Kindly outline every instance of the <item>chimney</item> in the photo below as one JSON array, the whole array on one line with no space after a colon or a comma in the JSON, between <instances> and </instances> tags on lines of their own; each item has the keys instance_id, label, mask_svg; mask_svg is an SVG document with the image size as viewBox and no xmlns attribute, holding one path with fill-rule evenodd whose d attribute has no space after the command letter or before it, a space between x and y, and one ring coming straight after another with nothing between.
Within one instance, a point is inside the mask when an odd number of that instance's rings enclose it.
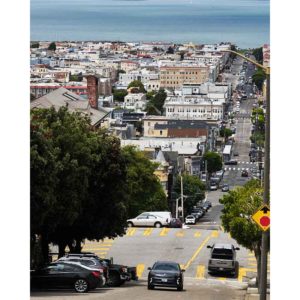
<instances>
[{"instance_id":1,"label":"chimney","mask_svg":"<svg viewBox=\"0 0 300 300\"><path fill-rule=\"evenodd\" d=\"M98 105L99 89L98 82L99 84L99 76L95 75L86 75L83 77L86 77L87 81L87 90L88 100L92 108L98 109Z\"/></svg>"}]
</instances>

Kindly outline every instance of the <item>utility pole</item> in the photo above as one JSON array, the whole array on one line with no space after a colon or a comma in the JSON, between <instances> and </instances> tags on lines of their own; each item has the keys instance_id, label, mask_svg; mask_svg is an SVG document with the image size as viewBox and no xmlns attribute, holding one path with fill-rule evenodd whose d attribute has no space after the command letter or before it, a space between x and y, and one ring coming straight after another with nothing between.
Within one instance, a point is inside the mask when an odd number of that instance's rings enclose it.
<instances>
[{"instance_id":1,"label":"utility pole","mask_svg":"<svg viewBox=\"0 0 300 300\"><path fill-rule=\"evenodd\" d=\"M181 177L181 201L182 213L182 217L183 221L181 222L184 222L184 207L183 192L183 181L182 174L180 175Z\"/></svg>"},{"instance_id":2,"label":"utility pole","mask_svg":"<svg viewBox=\"0 0 300 300\"><path fill-rule=\"evenodd\" d=\"M176 219L178 219L178 202L179 198L176 198Z\"/></svg>"}]
</instances>

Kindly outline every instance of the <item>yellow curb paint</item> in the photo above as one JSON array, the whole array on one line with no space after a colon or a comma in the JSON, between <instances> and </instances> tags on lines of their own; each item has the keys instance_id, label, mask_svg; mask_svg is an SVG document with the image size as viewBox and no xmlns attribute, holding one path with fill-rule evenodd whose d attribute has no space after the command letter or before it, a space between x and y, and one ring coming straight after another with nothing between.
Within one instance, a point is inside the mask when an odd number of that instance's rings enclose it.
<instances>
[{"instance_id":1,"label":"yellow curb paint","mask_svg":"<svg viewBox=\"0 0 300 300\"><path fill-rule=\"evenodd\" d=\"M228 233L228 237L231 239L232 238L230 233Z\"/></svg>"},{"instance_id":2,"label":"yellow curb paint","mask_svg":"<svg viewBox=\"0 0 300 300\"><path fill-rule=\"evenodd\" d=\"M224 277L219 277L218 280L223 281L224 281L228 278Z\"/></svg>"},{"instance_id":3,"label":"yellow curb paint","mask_svg":"<svg viewBox=\"0 0 300 300\"><path fill-rule=\"evenodd\" d=\"M143 235L146 236L150 236L152 234L153 228L147 228L149 229L145 229Z\"/></svg>"},{"instance_id":4,"label":"yellow curb paint","mask_svg":"<svg viewBox=\"0 0 300 300\"><path fill-rule=\"evenodd\" d=\"M140 278L142 275L145 268L145 265L143 264L138 264L136 267L137 276Z\"/></svg>"},{"instance_id":5,"label":"yellow curb paint","mask_svg":"<svg viewBox=\"0 0 300 300\"><path fill-rule=\"evenodd\" d=\"M212 236L208 236L200 245L195 252L192 257L187 263L184 268L185 269L187 269L190 265L195 259L201 250L211 237Z\"/></svg>"},{"instance_id":6,"label":"yellow curb paint","mask_svg":"<svg viewBox=\"0 0 300 300\"><path fill-rule=\"evenodd\" d=\"M256 258L255 257L252 257L248 258L248 261L256 261Z\"/></svg>"},{"instance_id":7,"label":"yellow curb paint","mask_svg":"<svg viewBox=\"0 0 300 300\"><path fill-rule=\"evenodd\" d=\"M198 232L195 232L194 237L200 237L201 236L201 232L200 231L196 231Z\"/></svg>"},{"instance_id":8,"label":"yellow curb paint","mask_svg":"<svg viewBox=\"0 0 300 300\"><path fill-rule=\"evenodd\" d=\"M241 282L243 281L243 277L246 276L246 269L244 268L239 268L239 270L238 281Z\"/></svg>"},{"instance_id":9,"label":"yellow curb paint","mask_svg":"<svg viewBox=\"0 0 300 300\"><path fill-rule=\"evenodd\" d=\"M136 228L131 228L127 231L126 236L133 236L135 234L136 230Z\"/></svg>"},{"instance_id":10,"label":"yellow curb paint","mask_svg":"<svg viewBox=\"0 0 300 300\"><path fill-rule=\"evenodd\" d=\"M222 232L226 232L224 230L224 227L222 226L220 226Z\"/></svg>"},{"instance_id":11,"label":"yellow curb paint","mask_svg":"<svg viewBox=\"0 0 300 300\"><path fill-rule=\"evenodd\" d=\"M105 250L107 251L111 248L104 247L106 248L83 248L84 251L94 251Z\"/></svg>"},{"instance_id":12,"label":"yellow curb paint","mask_svg":"<svg viewBox=\"0 0 300 300\"><path fill-rule=\"evenodd\" d=\"M162 236L166 236L170 230L169 228L163 228L160 233L159 235Z\"/></svg>"},{"instance_id":13,"label":"yellow curb paint","mask_svg":"<svg viewBox=\"0 0 300 300\"><path fill-rule=\"evenodd\" d=\"M215 230L211 233L211 237L216 238L219 236L219 232L216 230Z\"/></svg>"},{"instance_id":14,"label":"yellow curb paint","mask_svg":"<svg viewBox=\"0 0 300 300\"><path fill-rule=\"evenodd\" d=\"M181 230L177 232L176 235L178 237L183 237L184 236L184 232L185 231Z\"/></svg>"},{"instance_id":15,"label":"yellow curb paint","mask_svg":"<svg viewBox=\"0 0 300 300\"><path fill-rule=\"evenodd\" d=\"M204 265L199 265L198 267L197 265L196 278L199 279L204 279L205 267Z\"/></svg>"},{"instance_id":16,"label":"yellow curb paint","mask_svg":"<svg viewBox=\"0 0 300 300\"><path fill-rule=\"evenodd\" d=\"M184 264L180 264L180 268L183 269L184 269Z\"/></svg>"}]
</instances>

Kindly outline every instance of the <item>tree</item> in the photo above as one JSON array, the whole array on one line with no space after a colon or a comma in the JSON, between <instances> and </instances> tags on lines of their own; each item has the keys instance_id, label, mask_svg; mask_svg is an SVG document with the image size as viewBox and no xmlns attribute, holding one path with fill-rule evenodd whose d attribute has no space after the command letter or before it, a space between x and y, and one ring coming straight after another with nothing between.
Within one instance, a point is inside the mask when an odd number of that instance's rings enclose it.
<instances>
[{"instance_id":1,"label":"tree","mask_svg":"<svg viewBox=\"0 0 300 300\"><path fill-rule=\"evenodd\" d=\"M231 237L235 239L237 243L250 250L253 251L257 261L258 284L260 281L261 253L261 248L262 232L256 224L252 221L251 217L263 203L263 189L260 184L260 180L251 180L242 187L239 187L231 191L220 199L220 203L224 205L221 218L223 227L226 232L230 232Z\"/></svg>"},{"instance_id":2,"label":"tree","mask_svg":"<svg viewBox=\"0 0 300 300\"><path fill-rule=\"evenodd\" d=\"M170 46L169 46L166 52L168 54L174 54L174 48Z\"/></svg>"},{"instance_id":3,"label":"tree","mask_svg":"<svg viewBox=\"0 0 300 300\"><path fill-rule=\"evenodd\" d=\"M165 93L164 89L159 89L159 90L155 95L148 103L147 107L148 107L147 111L148 113L150 108L152 110L154 109L150 107L153 106L162 114L163 110L164 103L167 96L166 91Z\"/></svg>"},{"instance_id":4,"label":"tree","mask_svg":"<svg viewBox=\"0 0 300 300\"><path fill-rule=\"evenodd\" d=\"M205 198L205 184L196 176L185 174L182 175L183 185L183 193L186 197L187 196L184 200L184 208L185 214L191 211L192 207L197 205L197 203ZM174 186L174 191L176 195L176 198L179 198L181 194L181 180L180 176L177 176Z\"/></svg>"},{"instance_id":5,"label":"tree","mask_svg":"<svg viewBox=\"0 0 300 300\"><path fill-rule=\"evenodd\" d=\"M129 217L134 217L142 212L149 211L156 211L168 209L166 195L157 177L154 173L158 165L149 160L143 152L137 150L131 146L127 146L122 149L122 152L126 161L127 169L126 185L127 187L128 199L127 208Z\"/></svg>"},{"instance_id":6,"label":"tree","mask_svg":"<svg viewBox=\"0 0 300 300\"><path fill-rule=\"evenodd\" d=\"M31 237L40 236L44 260L48 259L48 242L58 243L60 255L63 255L67 244L71 250L74 242L80 247L81 241L86 238L91 239L100 239L106 237L114 237L124 233L124 227L127 219L126 210L127 192L125 192L126 170L125 162L121 152L119 139L109 136L105 132L97 130L91 127L89 118L78 113L70 113L66 106L57 111L53 108L49 109L35 109L31 111Z\"/></svg>"},{"instance_id":7,"label":"tree","mask_svg":"<svg viewBox=\"0 0 300 300\"><path fill-rule=\"evenodd\" d=\"M146 94L146 99L148 100L152 100L154 97L156 93L154 92L156 91L148 91Z\"/></svg>"},{"instance_id":8,"label":"tree","mask_svg":"<svg viewBox=\"0 0 300 300\"><path fill-rule=\"evenodd\" d=\"M205 153L203 157L204 161L207 161L207 170L209 174L213 174L212 173L222 169L222 159L220 155L218 153L214 152L209 152L209 151Z\"/></svg>"},{"instance_id":9,"label":"tree","mask_svg":"<svg viewBox=\"0 0 300 300\"><path fill-rule=\"evenodd\" d=\"M252 54L254 55L256 60L257 60L258 63L262 64L263 62L263 48L261 47L259 48L253 49L253 50Z\"/></svg>"},{"instance_id":10,"label":"tree","mask_svg":"<svg viewBox=\"0 0 300 300\"><path fill-rule=\"evenodd\" d=\"M227 128L221 128L220 131L220 136L225 138L226 141L230 135L231 136L233 133L231 129Z\"/></svg>"},{"instance_id":11,"label":"tree","mask_svg":"<svg viewBox=\"0 0 300 300\"><path fill-rule=\"evenodd\" d=\"M56 51L56 43L55 42L51 42L49 46L48 45L48 50L55 51Z\"/></svg>"},{"instance_id":12,"label":"tree","mask_svg":"<svg viewBox=\"0 0 300 300\"><path fill-rule=\"evenodd\" d=\"M230 50L237 52L237 49L235 45L231 45L230 48ZM233 59L235 59L236 56L238 56L234 53L230 53L230 57Z\"/></svg>"},{"instance_id":13,"label":"tree","mask_svg":"<svg viewBox=\"0 0 300 300\"><path fill-rule=\"evenodd\" d=\"M135 87L139 89L139 92L144 93L146 93L146 91L143 84L140 80L136 80L132 81L128 86L127 89L134 87Z\"/></svg>"},{"instance_id":14,"label":"tree","mask_svg":"<svg viewBox=\"0 0 300 300\"><path fill-rule=\"evenodd\" d=\"M114 92L113 93L114 101L123 102L124 102L124 99L127 94L128 94L127 90L119 89L121 90L116 89L112 91Z\"/></svg>"},{"instance_id":15,"label":"tree","mask_svg":"<svg viewBox=\"0 0 300 300\"><path fill-rule=\"evenodd\" d=\"M260 68L253 74L252 79L253 81L259 90L262 91L263 84L266 79L266 75L264 71Z\"/></svg>"},{"instance_id":16,"label":"tree","mask_svg":"<svg viewBox=\"0 0 300 300\"><path fill-rule=\"evenodd\" d=\"M117 70L117 77L119 81L119 74L124 74L127 72L121 69L119 70Z\"/></svg>"},{"instance_id":17,"label":"tree","mask_svg":"<svg viewBox=\"0 0 300 300\"><path fill-rule=\"evenodd\" d=\"M39 42L32 42L30 46L30 48L39 48L40 45Z\"/></svg>"},{"instance_id":18,"label":"tree","mask_svg":"<svg viewBox=\"0 0 300 300\"><path fill-rule=\"evenodd\" d=\"M82 73L78 74L70 75L70 76L69 80L72 81L81 82L83 79Z\"/></svg>"}]
</instances>

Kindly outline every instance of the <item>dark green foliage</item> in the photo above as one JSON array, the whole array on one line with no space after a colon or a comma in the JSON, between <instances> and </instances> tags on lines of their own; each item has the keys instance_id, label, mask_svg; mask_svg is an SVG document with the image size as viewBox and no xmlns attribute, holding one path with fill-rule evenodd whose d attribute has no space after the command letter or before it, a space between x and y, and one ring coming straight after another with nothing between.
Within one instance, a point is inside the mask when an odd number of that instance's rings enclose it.
<instances>
[{"instance_id":1,"label":"dark green foliage","mask_svg":"<svg viewBox=\"0 0 300 300\"><path fill-rule=\"evenodd\" d=\"M80 82L84 79L83 78L82 74L77 74L79 75L70 75L69 80L72 81Z\"/></svg>"},{"instance_id":2,"label":"dark green foliage","mask_svg":"<svg viewBox=\"0 0 300 300\"><path fill-rule=\"evenodd\" d=\"M170 46L166 52L168 54L174 54L174 48Z\"/></svg>"},{"instance_id":3,"label":"dark green foliage","mask_svg":"<svg viewBox=\"0 0 300 300\"><path fill-rule=\"evenodd\" d=\"M56 49L56 43L55 42L51 42L49 46L48 45L48 50L55 51Z\"/></svg>"},{"instance_id":4,"label":"dark green foliage","mask_svg":"<svg viewBox=\"0 0 300 300\"><path fill-rule=\"evenodd\" d=\"M146 91L142 82L138 80L136 80L132 81L128 86L127 89L131 88L133 87L138 88L140 93L146 93Z\"/></svg>"},{"instance_id":5,"label":"dark green foliage","mask_svg":"<svg viewBox=\"0 0 300 300\"><path fill-rule=\"evenodd\" d=\"M122 90L114 90L113 93L114 101L123 102L124 102L124 97L128 94L127 90L126 90L120 89Z\"/></svg>"},{"instance_id":6,"label":"dark green foliage","mask_svg":"<svg viewBox=\"0 0 300 300\"><path fill-rule=\"evenodd\" d=\"M256 59L258 63L262 64L263 62L263 48L262 47L254 49L252 53L255 57L255 59Z\"/></svg>"},{"instance_id":7,"label":"dark green foliage","mask_svg":"<svg viewBox=\"0 0 300 300\"><path fill-rule=\"evenodd\" d=\"M220 131L220 135L221 137L225 137L225 139L226 139L233 134L231 129L227 128L222 128Z\"/></svg>"},{"instance_id":8,"label":"dark green foliage","mask_svg":"<svg viewBox=\"0 0 300 300\"><path fill-rule=\"evenodd\" d=\"M257 69L257 71L253 74L252 79L253 81L260 91L262 91L263 84L266 79L266 75L264 71L261 69Z\"/></svg>"},{"instance_id":9,"label":"dark green foliage","mask_svg":"<svg viewBox=\"0 0 300 300\"><path fill-rule=\"evenodd\" d=\"M203 157L204 161L207 161L207 170L210 174L217 171L222 169L222 159L221 157L218 153L214 152L206 152Z\"/></svg>"},{"instance_id":10,"label":"dark green foliage","mask_svg":"<svg viewBox=\"0 0 300 300\"><path fill-rule=\"evenodd\" d=\"M155 95L147 104L146 110L148 115L152 115L150 114L157 115L161 115L163 111L163 108L165 100L167 97L167 95L164 89L159 89L159 90Z\"/></svg>"},{"instance_id":11,"label":"dark green foliage","mask_svg":"<svg viewBox=\"0 0 300 300\"><path fill-rule=\"evenodd\" d=\"M30 48L39 48L40 44L39 46L39 42L33 42L32 44L31 42Z\"/></svg>"},{"instance_id":12,"label":"dark green foliage","mask_svg":"<svg viewBox=\"0 0 300 300\"><path fill-rule=\"evenodd\" d=\"M129 217L135 217L140 213L146 211L153 211L168 210L167 199L159 180L154 173L157 167L157 164L152 163L144 154L143 152L137 150L131 146L126 146L122 150L127 166L127 182L126 182L128 197L128 202L127 204Z\"/></svg>"},{"instance_id":13,"label":"dark green foliage","mask_svg":"<svg viewBox=\"0 0 300 300\"><path fill-rule=\"evenodd\" d=\"M205 198L205 184L196 176L185 174L183 176L182 174L183 186L183 194L188 197L184 199L184 204L185 216L197 203ZM181 194L181 180L180 176L177 176L174 187L174 191L176 195L176 198L179 198Z\"/></svg>"}]
</instances>

